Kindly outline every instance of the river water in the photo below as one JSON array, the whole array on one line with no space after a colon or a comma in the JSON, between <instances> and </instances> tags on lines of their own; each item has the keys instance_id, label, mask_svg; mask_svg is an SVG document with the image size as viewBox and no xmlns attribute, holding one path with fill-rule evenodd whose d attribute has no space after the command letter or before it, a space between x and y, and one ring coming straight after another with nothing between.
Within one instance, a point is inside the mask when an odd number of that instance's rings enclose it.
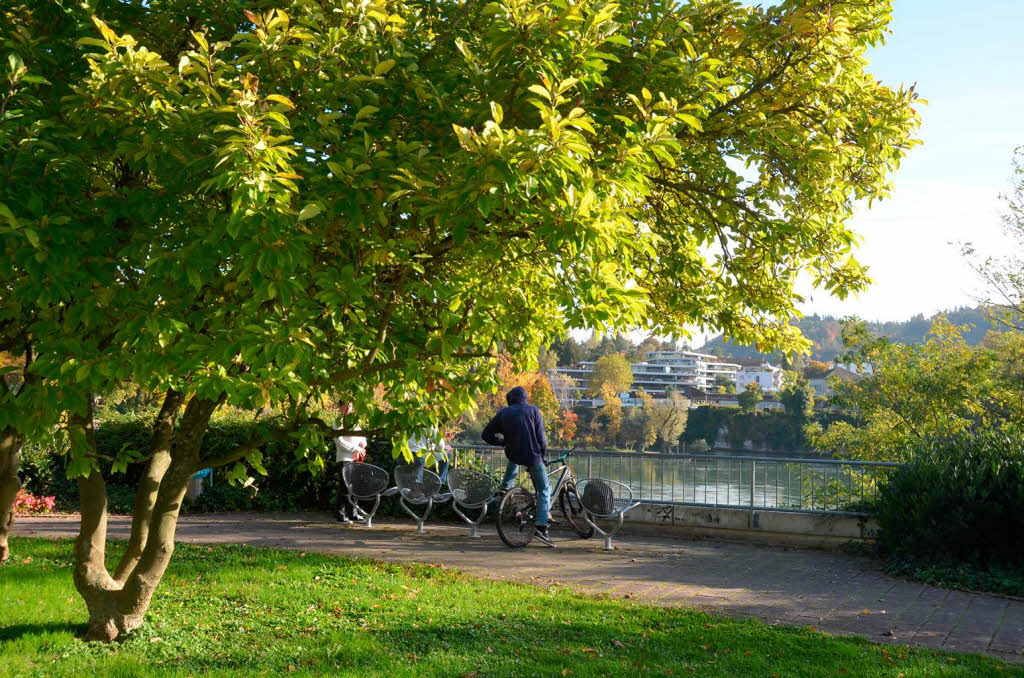
<instances>
[{"instance_id":1,"label":"river water","mask_svg":"<svg viewBox=\"0 0 1024 678\"><path fill-rule=\"evenodd\" d=\"M614 454L579 451L570 460L570 467L578 480L590 477L598 477L623 483L631 488L634 499L652 503L677 503L698 505L813 510L844 510L857 503L871 500L876 492L876 476L887 469L861 469L812 459L796 461L752 460L749 455L731 455L725 458L688 457L683 455ZM506 460L500 450L477 450L459 449L460 465L473 465L497 474L505 468ZM529 482L522 473L519 481Z\"/></svg>"}]
</instances>

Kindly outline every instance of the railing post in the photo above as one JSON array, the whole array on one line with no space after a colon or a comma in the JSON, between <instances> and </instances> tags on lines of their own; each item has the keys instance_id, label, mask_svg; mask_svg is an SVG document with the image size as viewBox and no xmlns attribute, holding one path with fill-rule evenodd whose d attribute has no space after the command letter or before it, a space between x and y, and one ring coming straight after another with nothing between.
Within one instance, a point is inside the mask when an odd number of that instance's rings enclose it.
<instances>
[{"instance_id":1,"label":"railing post","mask_svg":"<svg viewBox=\"0 0 1024 678\"><path fill-rule=\"evenodd\" d=\"M756 461L751 459L751 481L749 503L750 501L749 526L752 530L757 524L754 511L755 497L756 469Z\"/></svg>"}]
</instances>

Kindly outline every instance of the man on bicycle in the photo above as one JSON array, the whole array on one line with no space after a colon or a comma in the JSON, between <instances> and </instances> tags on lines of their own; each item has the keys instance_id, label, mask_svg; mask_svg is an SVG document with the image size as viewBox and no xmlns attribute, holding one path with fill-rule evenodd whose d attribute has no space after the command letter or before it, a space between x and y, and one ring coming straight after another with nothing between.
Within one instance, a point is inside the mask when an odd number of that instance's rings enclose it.
<instances>
[{"instance_id":1,"label":"man on bicycle","mask_svg":"<svg viewBox=\"0 0 1024 678\"><path fill-rule=\"evenodd\" d=\"M484 429L481 435L482 439L489 444L503 446L508 462L501 487L504 492L512 488L520 465L528 467L537 497L535 536L547 545L555 546L548 534L548 527L550 500L550 488L544 456L546 449L546 439L542 417L538 408L528 403L526 389L516 386L505 396L508 406L500 410Z\"/></svg>"}]
</instances>

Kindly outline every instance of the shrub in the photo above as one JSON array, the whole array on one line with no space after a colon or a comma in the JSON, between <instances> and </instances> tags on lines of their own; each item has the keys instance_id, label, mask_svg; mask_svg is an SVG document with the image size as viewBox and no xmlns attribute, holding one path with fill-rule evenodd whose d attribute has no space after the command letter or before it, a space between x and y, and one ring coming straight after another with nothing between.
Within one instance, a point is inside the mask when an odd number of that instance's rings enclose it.
<instances>
[{"instance_id":1,"label":"shrub","mask_svg":"<svg viewBox=\"0 0 1024 678\"><path fill-rule=\"evenodd\" d=\"M332 465L318 472L311 472L305 459L296 457L294 445L285 440L267 442L262 450L264 466L271 470L270 476L256 476L257 491L229 486L221 471L217 471L213 487L209 487L191 509L205 511L250 510L286 511L326 508L331 505L336 488ZM96 430L97 451L103 456L112 457L125 448L144 456L150 444L151 418L143 416L112 416L99 424ZM79 498L76 482L66 479L65 467L66 458L57 452L49 449L46 460L38 460L33 467L41 470L26 478L29 490L54 494L61 510L78 510ZM253 423L249 417L221 416L212 423L203 441L202 454L213 455L232 449L250 439L253 434ZM107 479L108 509L113 513L131 513L138 483L146 464L130 464L124 473L113 474L105 467L104 474ZM325 439L324 446L334 446L330 440Z\"/></svg>"},{"instance_id":2,"label":"shrub","mask_svg":"<svg viewBox=\"0 0 1024 678\"><path fill-rule=\"evenodd\" d=\"M1024 566L1024 549L1020 537L1024 532L1024 442L1019 435L992 432L973 435L960 435L949 440L924 443L915 450L911 460L895 472L880 491L877 519L879 525L878 546L897 569L913 571L924 565L951 566L962 564L991 571Z\"/></svg>"},{"instance_id":3,"label":"shrub","mask_svg":"<svg viewBox=\"0 0 1024 678\"><path fill-rule=\"evenodd\" d=\"M333 460L334 452L333 441L324 437L328 460L324 469L311 469L306 459L296 457L294 445L286 440L271 440L262 448L263 464L271 473L267 476L255 476L255 485L248 488L231 485L225 478L226 469L214 469L212 484L185 510L193 512L259 511L278 512L333 510L339 485L338 470ZM96 430L97 449L102 455L111 456L125 448L144 453L149 446L151 418L136 416L115 416L101 423ZM50 451L47 459L39 459L37 466L45 469L31 489L53 493L57 505L63 510L79 510L79 498L76 484L66 479L63 456ZM250 439L253 434L253 423L249 417L223 416L213 422L203 440L202 453L206 456L225 452ZM107 474L108 510L113 513L129 514L132 510L138 481L144 470L144 464L130 464L124 474ZM386 469L391 475L397 462L392 457L392 447L389 441L370 440L367 461ZM400 509L395 496L382 501L378 516L405 515ZM431 519L458 520L449 504L433 509ZM474 465L470 456L460 456L460 463Z\"/></svg>"},{"instance_id":4,"label":"shrub","mask_svg":"<svg viewBox=\"0 0 1024 678\"><path fill-rule=\"evenodd\" d=\"M711 447L705 439L701 438L702 439L698 439L688 446L688 451L695 453L706 453L710 451Z\"/></svg>"},{"instance_id":5,"label":"shrub","mask_svg":"<svg viewBox=\"0 0 1024 678\"><path fill-rule=\"evenodd\" d=\"M21 488L16 495L13 507L16 514L29 514L48 513L53 511L56 504L56 500L54 496L36 496Z\"/></svg>"}]
</instances>

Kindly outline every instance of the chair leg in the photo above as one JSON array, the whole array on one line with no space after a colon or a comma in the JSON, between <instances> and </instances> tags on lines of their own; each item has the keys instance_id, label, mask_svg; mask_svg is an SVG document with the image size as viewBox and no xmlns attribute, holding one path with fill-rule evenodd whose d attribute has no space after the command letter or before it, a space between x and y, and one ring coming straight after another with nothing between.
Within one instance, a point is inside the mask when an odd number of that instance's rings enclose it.
<instances>
[{"instance_id":1,"label":"chair leg","mask_svg":"<svg viewBox=\"0 0 1024 678\"><path fill-rule=\"evenodd\" d=\"M469 537L472 538L481 538L478 527L487 513L487 504L483 505L482 510L479 516L475 521L468 518L459 508L457 503L453 500L452 504L454 511L471 527Z\"/></svg>"},{"instance_id":2,"label":"chair leg","mask_svg":"<svg viewBox=\"0 0 1024 678\"><path fill-rule=\"evenodd\" d=\"M612 543L612 537L621 527L623 523L624 513L619 512L616 525L605 535L605 543L604 550L609 551L614 550Z\"/></svg>"},{"instance_id":3,"label":"chair leg","mask_svg":"<svg viewBox=\"0 0 1024 678\"><path fill-rule=\"evenodd\" d=\"M418 520L418 524L417 533L422 534L426 533L424 526L424 524L430 513L432 509L433 503L433 499L428 499L427 506L426 510L422 518Z\"/></svg>"},{"instance_id":4,"label":"chair leg","mask_svg":"<svg viewBox=\"0 0 1024 678\"><path fill-rule=\"evenodd\" d=\"M373 508L368 512L360 507L357 500L356 500L350 496L349 501L354 509L354 511L362 515L366 520L365 527L372 527L372 520L379 506L380 500L381 498L379 494L375 496Z\"/></svg>"},{"instance_id":5,"label":"chair leg","mask_svg":"<svg viewBox=\"0 0 1024 678\"><path fill-rule=\"evenodd\" d=\"M399 497L399 503L405 512L417 522L417 526L416 533L421 534L426 533L424 526L424 522L428 517L434 501L431 498L427 503L427 508L423 516L421 517L414 512L404 501L404 497Z\"/></svg>"},{"instance_id":6,"label":"chair leg","mask_svg":"<svg viewBox=\"0 0 1024 678\"><path fill-rule=\"evenodd\" d=\"M614 550L612 543L612 537L623 524L623 514L620 512L617 517L617 524L609 531L604 530L594 522L588 512L584 510L584 517L587 523L598 533L605 539L603 550L608 551Z\"/></svg>"}]
</instances>

